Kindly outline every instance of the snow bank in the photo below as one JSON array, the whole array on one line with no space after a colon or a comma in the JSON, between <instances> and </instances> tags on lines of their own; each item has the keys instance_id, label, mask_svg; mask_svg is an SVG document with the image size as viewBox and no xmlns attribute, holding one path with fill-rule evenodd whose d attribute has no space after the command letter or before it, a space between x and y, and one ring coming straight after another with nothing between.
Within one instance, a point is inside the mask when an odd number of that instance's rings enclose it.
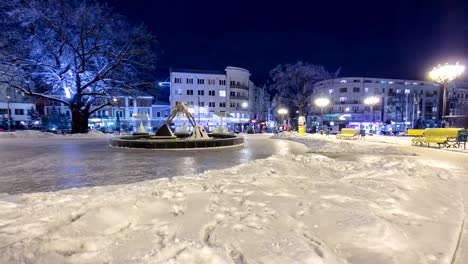
<instances>
[{"instance_id":1,"label":"snow bank","mask_svg":"<svg viewBox=\"0 0 468 264\"><path fill-rule=\"evenodd\" d=\"M90 130L89 132L80 134L68 134L64 135L64 136L72 138L106 138L111 137L114 135L112 134L105 133L95 130Z\"/></svg>"},{"instance_id":2,"label":"snow bank","mask_svg":"<svg viewBox=\"0 0 468 264\"><path fill-rule=\"evenodd\" d=\"M74 138L104 138L111 137L114 135L100 132L101 131L92 130L87 133L81 134L66 134L64 135L51 133L33 130L18 130L20 131L10 132L0 132L0 138L52 138L57 137L57 138L61 137Z\"/></svg>"},{"instance_id":3,"label":"snow bank","mask_svg":"<svg viewBox=\"0 0 468 264\"><path fill-rule=\"evenodd\" d=\"M386 144L371 143L367 139L363 140L340 140L333 136L326 136L314 134L310 134L300 135L294 132L284 132L271 137L278 139L287 139L302 143L306 145L310 148L310 152L323 154L330 153L337 153L344 154L348 153L373 155L377 154L384 155L414 155L414 153L404 150L396 146L390 146Z\"/></svg>"},{"instance_id":4,"label":"snow bank","mask_svg":"<svg viewBox=\"0 0 468 264\"><path fill-rule=\"evenodd\" d=\"M449 263L456 243L458 230L462 217L462 203L455 183L449 180L450 172L441 168L422 166L417 157L408 155L357 155L355 160L338 160L310 153L305 155L279 155L223 170L213 170L197 176L170 178L125 185L77 189L51 193L39 193L0 197L0 263L247 263ZM359 147L351 143L344 145L330 140L309 143L316 152L332 150L355 151L362 153L381 153L387 149L380 149L377 145L363 141Z\"/></svg>"},{"instance_id":5,"label":"snow bank","mask_svg":"<svg viewBox=\"0 0 468 264\"><path fill-rule=\"evenodd\" d=\"M0 138L49 138L58 136L58 135L51 133L33 130L19 130L21 131L9 132L0 132Z\"/></svg>"}]
</instances>

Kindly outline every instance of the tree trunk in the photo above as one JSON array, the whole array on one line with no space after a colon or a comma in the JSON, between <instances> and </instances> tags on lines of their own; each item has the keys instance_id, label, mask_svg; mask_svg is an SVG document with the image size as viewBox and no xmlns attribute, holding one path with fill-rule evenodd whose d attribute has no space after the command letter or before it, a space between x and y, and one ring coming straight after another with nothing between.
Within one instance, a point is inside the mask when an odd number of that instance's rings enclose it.
<instances>
[{"instance_id":1,"label":"tree trunk","mask_svg":"<svg viewBox=\"0 0 468 264\"><path fill-rule=\"evenodd\" d=\"M72 119L71 124L72 132L73 134L78 133L87 133L88 131L88 117L89 117L87 113L83 113L80 109L71 109L72 115Z\"/></svg>"}]
</instances>

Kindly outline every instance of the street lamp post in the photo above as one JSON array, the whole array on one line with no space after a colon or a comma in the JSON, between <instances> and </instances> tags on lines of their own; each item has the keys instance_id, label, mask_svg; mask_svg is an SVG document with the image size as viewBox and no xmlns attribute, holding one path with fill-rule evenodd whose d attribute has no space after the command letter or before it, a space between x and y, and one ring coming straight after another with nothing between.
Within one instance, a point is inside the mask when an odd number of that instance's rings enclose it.
<instances>
[{"instance_id":1,"label":"street lamp post","mask_svg":"<svg viewBox=\"0 0 468 264\"><path fill-rule=\"evenodd\" d=\"M405 130L407 130L408 126L408 107L409 95L410 91L409 89L405 89L406 98L405 111Z\"/></svg>"},{"instance_id":2,"label":"street lamp post","mask_svg":"<svg viewBox=\"0 0 468 264\"><path fill-rule=\"evenodd\" d=\"M372 96L370 97L369 97L364 100L364 104L369 105L370 107L371 120L372 124L370 132L371 135L373 132L374 123L373 106L379 102L379 99L376 97Z\"/></svg>"},{"instance_id":3,"label":"street lamp post","mask_svg":"<svg viewBox=\"0 0 468 264\"><path fill-rule=\"evenodd\" d=\"M320 107L321 113L321 125L320 130L323 131L323 108L329 104L330 102L330 100L326 98L319 98L315 100L315 104L319 107Z\"/></svg>"},{"instance_id":4,"label":"street lamp post","mask_svg":"<svg viewBox=\"0 0 468 264\"><path fill-rule=\"evenodd\" d=\"M288 110L284 108L279 108L281 109L277 109L279 110L277 111L280 116L282 116L282 121L283 125L282 123L283 127L284 127L285 116L288 114Z\"/></svg>"},{"instance_id":5,"label":"street lamp post","mask_svg":"<svg viewBox=\"0 0 468 264\"><path fill-rule=\"evenodd\" d=\"M239 121L241 128L241 132L244 133L244 129L243 129L244 127L242 123L241 122L241 118L239 113ZM248 105L248 104L247 102L243 102L241 106L243 109L247 109Z\"/></svg>"},{"instance_id":6,"label":"street lamp post","mask_svg":"<svg viewBox=\"0 0 468 264\"><path fill-rule=\"evenodd\" d=\"M452 81L459 77L464 71L465 66L458 63L454 64L448 64L442 65L444 66L439 65L429 72L429 78L434 81L440 83L442 86L443 91L442 102L442 106L441 127L446 127L446 92L447 84Z\"/></svg>"},{"instance_id":7,"label":"street lamp post","mask_svg":"<svg viewBox=\"0 0 468 264\"><path fill-rule=\"evenodd\" d=\"M7 114L8 118L7 121L8 127L8 131L11 131L11 118L10 101L11 97L8 95L6 96L7 102Z\"/></svg>"}]
</instances>

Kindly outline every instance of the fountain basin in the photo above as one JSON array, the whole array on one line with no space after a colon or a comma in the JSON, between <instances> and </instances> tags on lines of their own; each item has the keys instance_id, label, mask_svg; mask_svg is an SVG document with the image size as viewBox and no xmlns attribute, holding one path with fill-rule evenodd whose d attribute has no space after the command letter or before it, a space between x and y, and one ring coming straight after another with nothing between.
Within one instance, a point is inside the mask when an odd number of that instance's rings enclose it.
<instances>
[{"instance_id":1,"label":"fountain basin","mask_svg":"<svg viewBox=\"0 0 468 264\"><path fill-rule=\"evenodd\" d=\"M115 147L132 148L161 149L191 149L214 148L233 146L242 145L244 142L244 138L231 134L218 134L210 134L210 139L189 139L186 137L179 137L175 138L169 137L166 138L162 137L157 137L150 135L139 135L125 136L110 140L110 144Z\"/></svg>"}]
</instances>

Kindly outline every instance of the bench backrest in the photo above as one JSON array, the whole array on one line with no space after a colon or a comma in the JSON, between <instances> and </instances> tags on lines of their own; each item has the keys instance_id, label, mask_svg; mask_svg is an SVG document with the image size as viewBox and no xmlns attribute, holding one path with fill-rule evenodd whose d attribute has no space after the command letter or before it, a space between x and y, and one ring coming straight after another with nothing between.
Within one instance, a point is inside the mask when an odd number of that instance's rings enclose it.
<instances>
[{"instance_id":1,"label":"bench backrest","mask_svg":"<svg viewBox=\"0 0 468 264\"><path fill-rule=\"evenodd\" d=\"M422 136L425 130L423 129L408 129L406 135L409 136Z\"/></svg>"},{"instance_id":2,"label":"bench backrest","mask_svg":"<svg viewBox=\"0 0 468 264\"><path fill-rule=\"evenodd\" d=\"M458 131L462 129L463 128L428 128L424 130L424 137L433 138L440 138L457 137Z\"/></svg>"},{"instance_id":3,"label":"bench backrest","mask_svg":"<svg viewBox=\"0 0 468 264\"><path fill-rule=\"evenodd\" d=\"M349 128L342 128L341 130L341 134L359 134L359 129Z\"/></svg>"}]
</instances>

